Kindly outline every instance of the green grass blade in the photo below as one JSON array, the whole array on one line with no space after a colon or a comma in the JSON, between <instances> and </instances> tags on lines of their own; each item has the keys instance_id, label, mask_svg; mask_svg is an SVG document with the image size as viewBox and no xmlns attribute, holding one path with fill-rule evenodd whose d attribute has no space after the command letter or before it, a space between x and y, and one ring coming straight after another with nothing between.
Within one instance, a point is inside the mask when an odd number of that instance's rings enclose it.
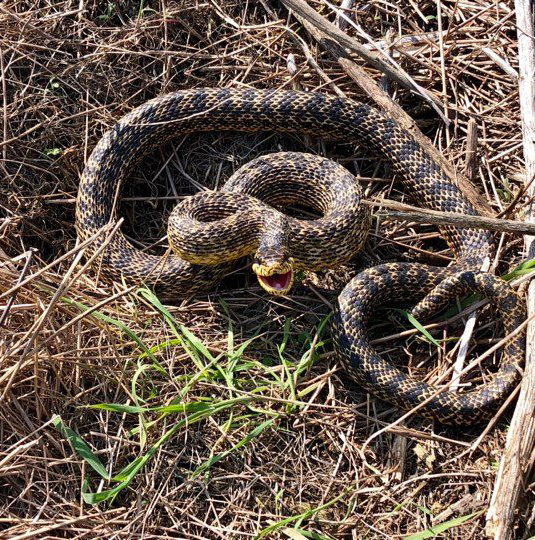
<instances>
[{"instance_id":1,"label":"green grass blade","mask_svg":"<svg viewBox=\"0 0 535 540\"><path fill-rule=\"evenodd\" d=\"M303 521L308 519L325 509L335 504L345 497L348 493L354 489L353 487L349 487L342 492L341 494L329 501L315 508L310 509L298 515L289 517L272 524L261 531L257 536L259 539L264 537L279 529L280 529L291 523L297 522L297 527Z\"/></svg>"},{"instance_id":2,"label":"green grass blade","mask_svg":"<svg viewBox=\"0 0 535 540\"><path fill-rule=\"evenodd\" d=\"M106 404L107 403L103 403L99 404L86 405L83 407L93 409L103 410L121 413L143 413L149 411L150 409L146 407L132 405L116 404L112 403Z\"/></svg>"},{"instance_id":3,"label":"green grass blade","mask_svg":"<svg viewBox=\"0 0 535 540\"><path fill-rule=\"evenodd\" d=\"M55 416L52 420L52 424L70 444L74 452L86 461L90 467L106 480L110 480L110 475L98 457L93 453L88 445L78 434L65 424L60 416Z\"/></svg>"},{"instance_id":4,"label":"green grass blade","mask_svg":"<svg viewBox=\"0 0 535 540\"><path fill-rule=\"evenodd\" d=\"M161 342L149 348L149 353L154 354L171 347L181 346L183 342L182 339L176 338L171 338L171 339ZM149 355L142 353L139 357L139 359L143 359Z\"/></svg>"},{"instance_id":5,"label":"green grass blade","mask_svg":"<svg viewBox=\"0 0 535 540\"><path fill-rule=\"evenodd\" d=\"M506 281L510 281L516 278L530 273L535 270L535 259L531 259L526 261L525 261L520 264L513 270L509 273L502 275L502 279Z\"/></svg>"},{"instance_id":6,"label":"green grass blade","mask_svg":"<svg viewBox=\"0 0 535 540\"><path fill-rule=\"evenodd\" d=\"M408 536L404 537L404 540L422 540L435 537L455 527L457 527L472 519L481 515L485 512L483 509L482 511L476 512L447 521L430 528L424 531Z\"/></svg>"},{"instance_id":7,"label":"green grass blade","mask_svg":"<svg viewBox=\"0 0 535 540\"><path fill-rule=\"evenodd\" d=\"M436 346L440 348L440 344L438 342L425 328L413 315L406 311L402 309L395 308L395 310L405 316L410 323L411 324L426 337L427 340Z\"/></svg>"},{"instance_id":8,"label":"green grass blade","mask_svg":"<svg viewBox=\"0 0 535 540\"><path fill-rule=\"evenodd\" d=\"M277 417L266 420L257 426L248 434L235 445L231 448L219 454L213 456L197 468L193 473L194 478L204 472L216 463L223 459L231 453L248 444L253 439L263 432L267 428L273 424L278 417Z\"/></svg>"},{"instance_id":9,"label":"green grass blade","mask_svg":"<svg viewBox=\"0 0 535 540\"><path fill-rule=\"evenodd\" d=\"M136 333L125 324L123 322L108 316L98 311L93 311L88 315L90 316L108 323L118 328L137 344L145 355L149 357L154 364L162 373L166 374L165 370L158 362L150 350ZM62 297L63 302L76 307L82 311L85 312L91 309L82 303L67 297Z\"/></svg>"},{"instance_id":10,"label":"green grass blade","mask_svg":"<svg viewBox=\"0 0 535 540\"><path fill-rule=\"evenodd\" d=\"M137 473L146 463L152 455L152 453L147 453L142 458L138 458L132 465L134 465L129 471L129 473L124 480L118 485L111 489L95 493L88 492L88 483L84 484L84 488L82 490L82 497L87 504L97 504L112 499L123 489L129 485Z\"/></svg>"}]
</instances>

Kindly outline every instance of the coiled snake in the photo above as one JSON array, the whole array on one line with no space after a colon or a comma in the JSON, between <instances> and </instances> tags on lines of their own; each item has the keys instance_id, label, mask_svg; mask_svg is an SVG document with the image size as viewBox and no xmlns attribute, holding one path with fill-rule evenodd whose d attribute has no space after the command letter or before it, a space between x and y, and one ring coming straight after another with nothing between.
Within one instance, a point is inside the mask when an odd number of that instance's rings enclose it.
<instances>
[{"instance_id":1,"label":"coiled snake","mask_svg":"<svg viewBox=\"0 0 535 540\"><path fill-rule=\"evenodd\" d=\"M203 192L180 203L170 217L169 242L180 253L158 258L136 249L118 232L102 252L103 270L113 278L123 277L155 287L166 297L187 295L209 288L218 282L228 269L231 260L255 252L254 269L262 286L270 292L283 294L291 287L295 269L330 267L351 257L365 239L370 216L365 209L354 215L361 196L358 185L342 167L322 159L292 153L287 157L263 158L228 182L221 193ZM220 130L293 132L360 143L384 154L405 186L425 206L437 210L476 214L475 209L415 139L395 122L370 106L323 94L273 90L197 89L177 92L151 100L126 115L101 139L89 158L80 183L75 216L79 238L88 239L114 218L118 190L127 173L144 155L171 138L193 132ZM419 301L412 313L419 319L443 307L452 296L470 291L480 292L497 304L506 335L525 320L524 302L502 280L478 270L483 260L493 253L493 239L489 232L444 227L442 232L457 256L456 266L445 268L410 263L385 264L363 271L348 284L339 297L334 319L335 348L345 368L365 390L406 410L419 406L418 414L452 424L471 424L491 417L520 379L525 337L520 332L505 344L501 367L491 380L470 391L457 393L431 386L408 375L379 356L370 345L365 326L376 306L383 301ZM323 215L314 221L295 220L273 208L267 208L265 202L274 206L297 203L313 207ZM267 176L268 182L255 180L256 170Z\"/></svg>"}]
</instances>

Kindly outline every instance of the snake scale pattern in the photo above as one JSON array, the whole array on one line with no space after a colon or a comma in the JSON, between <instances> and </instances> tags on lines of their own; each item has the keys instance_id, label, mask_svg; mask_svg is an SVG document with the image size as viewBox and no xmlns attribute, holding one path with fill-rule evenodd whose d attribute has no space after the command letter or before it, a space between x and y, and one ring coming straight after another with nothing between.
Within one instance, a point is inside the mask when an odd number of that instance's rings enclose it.
<instances>
[{"instance_id":1,"label":"snake scale pattern","mask_svg":"<svg viewBox=\"0 0 535 540\"><path fill-rule=\"evenodd\" d=\"M302 153L263 159L231 178L220 193L203 192L181 203L170 217L169 242L177 252L161 258L137 250L118 231L103 249L100 268L111 278L143 282L167 298L188 295L213 287L227 273L234 258L255 252L254 269L262 286L270 292L284 293L292 286L294 269L332 266L349 258L363 243L370 220L368 212L355 209L361 198L360 189L346 177L349 173L321 158L306 158ZM76 208L76 227L81 241L90 238L115 219L121 183L142 157L168 140L194 132L220 130L293 132L366 145L389 160L396 175L421 205L435 210L477 214L475 209L429 154L397 123L369 105L323 94L276 90L234 89L196 89L175 92L149 101L127 114L101 139L90 156L81 179ZM379 303L410 300L417 303L412 312L418 319L431 315L457 295L476 291L490 299L500 313L506 336L525 320L525 306L519 296L501 279L478 270L485 258L493 255L493 238L489 232L445 227L440 230L457 257L454 265L446 268L410 263L390 263L368 269L356 276L341 292L335 312L333 330L335 348L345 369L365 390L405 410L417 408L418 414L449 424L474 424L493 416L520 379L524 353L524 334L518 331L505 345L499 370L469 391L455 392L417 380L383 359L371 346L366 326ZM317 210L322 216L314 220L296 220L272 207L299 202ZM262 189L253 178L256 170L273 175ZM279 181L279 172L289 171L291 180ZM87 248L93 252L103 243L100 239ZM331 195L326 195L321 183L331 185ZM352 219L346 210L360 211ZM332 182L322 173L334 173ZM185 233L194 230L193 240ZM199 253L198 245L207 248Z\"/></svg>"}]
</instances>

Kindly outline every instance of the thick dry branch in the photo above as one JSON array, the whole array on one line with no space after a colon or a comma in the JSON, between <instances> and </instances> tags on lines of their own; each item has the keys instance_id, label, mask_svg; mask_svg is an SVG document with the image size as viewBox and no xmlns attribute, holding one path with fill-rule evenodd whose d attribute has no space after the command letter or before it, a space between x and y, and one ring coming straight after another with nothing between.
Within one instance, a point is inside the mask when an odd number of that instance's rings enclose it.
<instances>
[{"instance_id":1,"label":"thick dry branch","mask_svg":"<svg viewBox=\"0 0 535 540\"><path fill-rule=\"evenodd\" d=\"M306 21L317 28L321 32L331 37L340 46L346 50L361 57L370 65L374 67L410 91L415 91L414 83L408 78L406 74L384 60L378 51L371 51L349 36L337 27L318 14L315 10L302 0L282 0L283 4L302 20ZM425 99L432 99L428 94Z\"/></svg>"},{"instance_id":2,"label":"thick dry branch","mask_svg":"<svg viewBox=\"0 0 535 540\"><path fill-rule=\"evenodd\" d=\"M390 210L382 210L376 213L377 216L398 221L410 221L421 223L440 225L453 226L461 228L469 228L482 229L520 234L524 234L535 235L535 223L531 223L499 218L493 218L485 216L463 214L448 212L443 212L427 209L422 209L406 204L388 200L382 200L378 201L363 201L365 204L373 206L383 206Z\"/></svg>"},{"instance_id":3,"label":"thick dry branch","mask_svg":"<svg viewBox=\"0 0 535 540\"><path fill-rule=\"evenodd\" d=\"M526 363L523 380L516 408L508 432L505 451L502 457L492 498L487 514L487 534L497 540L506 540L513 536L518 515L518 507L524 495L531 469L532 462L530 458L535 444L535 324L532 319L527 327L526 350ZM519 91L522 116L524 159L526 167L526 184L530 183L535 174L535 31L533 3L529 0L515 0L517 24L519 67ZM535 283L531 282L528 289L528 318L535 314ZM528 257L535 257L535 236L525 236L525 246ZM527 221L535 222L535 206L533 201L528 209ZM535 186L531 183L528 190L529 195L535 195Z\"/></svg>"},{"instance_id":4,"label":"thick dry branch","mask_svg":"<svg viewBox=\"0 0 535 540\"><path fill-rule=\"evenodd\" d=\"M368 73L353 60L350 53L357 54L386 75L391 76L391 67L383 62L378 63L375 54L370 60L370 52L320 15L302 0L281 0L287 8L292 9L294 14L301 22L318 43L334 56L346 72L354 81L380 108L397 121L400 126L410 132L422 147L441 165L448 175L459 187L478 211L483 214L491 215L492 211L488 203L466 176L456 171L452 165L420 130L414 121L375 81ZM392 80L399 80L393 75ZM358 52L366 51L363 55ZM415 89L411 84L411 90Z\"/></svg>"}]
</instances>

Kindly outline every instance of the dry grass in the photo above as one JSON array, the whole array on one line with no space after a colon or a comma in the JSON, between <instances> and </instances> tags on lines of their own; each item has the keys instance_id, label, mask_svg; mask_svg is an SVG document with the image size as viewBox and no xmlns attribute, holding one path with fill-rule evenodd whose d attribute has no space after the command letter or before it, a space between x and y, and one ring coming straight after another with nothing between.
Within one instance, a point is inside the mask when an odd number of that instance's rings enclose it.
<instances>
[{"instance_id":1,"label":"dry grass","mask_svg":"<svg viewBox=\"0 0 535 540\"><path fill-rule=\"evenodd\" d=\"M213 294L169 306L166 317L155 299L135 289L101 280L94 268L80 274L73 213L79 174L95 142L120 116L151 97L180 88L204 86L291 87L330 91L291 35L299 33L323 72L351 97L362 97L338 64L317 46L277 2L240 1L17 2L8 0L0 4L2 96L0 293L10 292L19 280L25 284L2 297L0 388L0 538L247 538L262 534L286 538L398 538L442 523L457 525L444 534L452 538L480 538L508 422L505 417L472 452L466 452L482 430L445 428L417 418L375 436L380 429L399 418L399 412L365 395L340 372L323 326L338 289L359 264L324 277L307 276L288 299L265 298L244 264ZM516 69L516 37L512 0L359 2L352 12L374 41L393 44L392 54L421 86L442 100L451 125L447 128L419 98L389 83L389 91L459 169L463 169L467 123L475 118L479 129L477 183L497 212L503 211L520 187L522 165ZM127 232L146 247L165 237L165 218L177 197L196 191L196 184L218 186L240 165L258 155L283 148L326 153L359 174L369 196L405 199L383 161L349 145L328 143L296 136L214 134L188 137L163 148L133 174L121 206ZM362 266L393 259L444 263L450 255L433 227L376 220ZM433 380L445 370L453 344L442 340L439 349L418 336L383 339L402 330L379 318L373 331L381 340L384 354L404 358L409 353L409 370ZM522 260L520 237L500 236L497 270L504 274ZM500 335L490 314L485 312L471 348L479 353ZM105 480L134 462L140 469L123 471L124 488L96 506L90 495L120 486L120 479ZM69 446L65 425L74 430L90 452L86 461ZM439 340L459 333L456 322L432 331ZM518 537L528 532L532 507L518 519ZM336 17L327 3L310 3L332 22ZM286 60L294 54L298 70L292 77ZM477 382L487 374L478 368L466 379ZM508 216L522 218L522 198ZM62 434L52 423L58 414L64 422ZM107 472L93 469L97 456Z\"/></svg>"}]
</instances>

